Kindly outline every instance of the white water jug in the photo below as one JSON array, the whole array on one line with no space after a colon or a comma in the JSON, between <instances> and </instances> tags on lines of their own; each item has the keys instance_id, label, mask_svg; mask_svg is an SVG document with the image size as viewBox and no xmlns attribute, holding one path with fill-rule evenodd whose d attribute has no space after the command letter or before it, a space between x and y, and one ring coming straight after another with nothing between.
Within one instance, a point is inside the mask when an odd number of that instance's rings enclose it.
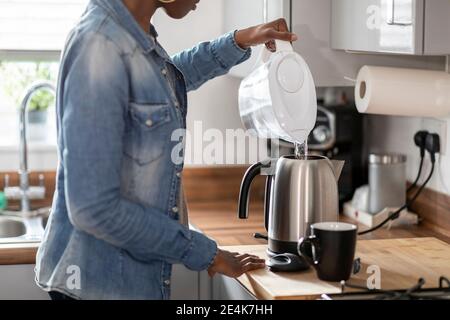
<instances>
[{"instance_id":1,"label":"white water jug","mask_svg":"<svg viewBox=\"0 0 450 320\"><path fill-rule=\"evenodd\" d=\"M315 85L310 69L304 59L294 51L290 42L276 41L277 52L273 53L263 48L255 70L246 78L242 81L239 91L239 108L242 121L246 129L254 129L254 134L262 138L278 138L294 143L302 143L306 141L309 134L313 129L316 122L317 112L317 101Z\"/></svg>"}]
</instances>

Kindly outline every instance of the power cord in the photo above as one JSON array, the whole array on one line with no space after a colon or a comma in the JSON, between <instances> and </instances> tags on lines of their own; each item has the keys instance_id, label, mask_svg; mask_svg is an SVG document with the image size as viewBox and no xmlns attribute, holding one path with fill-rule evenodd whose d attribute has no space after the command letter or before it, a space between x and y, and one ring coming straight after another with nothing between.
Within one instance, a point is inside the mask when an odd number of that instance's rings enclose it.
<instances>
[{"instance_id":1,"label":"power cord","mask_svg":"<svg viewBox=\"0 0 450 320\"><path fill-rule=\"evenodd\" d=\"M376 226L367 230L359 232L358 235L364 235L375 231L381 228L389 222L395 220L399 218L401 212L411 206L416 200L425 188L430 181L433 175L435 169L436 157L436 153L440 153L440 140L438 134L427 134L425 141L425 149L430 153L430 157L432 165L431 170L427 178L412 198L403 206L394 212L389 215L386 219Z\"/></svg>"},{"instance_id":2,"label":"power cord","mask_svg":"<svg viewBox=\"0 0 450 320\"><path fill-rule=\"evenodd\" d=\"M421 160L420 161L419 170L416 178L412 185L407 189L407 194L411 191L416 187L421 176L424 162L425 155L426 139L430 132L426 131L420 131L415 134L414 138L414 142L416 146L420 148L420 156Z\"/></svg>"},{"instance_id":3,"label":"power cord","mask_svg":"<svg viewBox=\"0 0 450 320\"><path fill-rule=\"evenodd\" d=\"M410 192L416 187L421 176L424 162L424 157L421 157L419 168L419 170L416 178L414 182L408 187L407 192L408 193Z\"/></svg>"}]
</instances>

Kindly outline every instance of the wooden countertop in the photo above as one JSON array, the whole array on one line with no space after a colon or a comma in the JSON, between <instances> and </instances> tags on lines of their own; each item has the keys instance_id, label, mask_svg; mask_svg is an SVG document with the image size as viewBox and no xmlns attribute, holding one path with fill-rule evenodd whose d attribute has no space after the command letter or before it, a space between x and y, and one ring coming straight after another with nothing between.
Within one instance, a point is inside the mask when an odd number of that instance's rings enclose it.
<instances>
[{"instance_id":1,"label":"wooden countertop","mask_svg":"<svg viewBox=\"0 0 450 320\"><path fill-rule=\"evenodd\" d=\"M220 246L257 245L264 245L265 241L252 238L255 232L266 233L264 227L263 206L258 202L251 202L249 206L249 220L239 220L237 216L237 201L227 201L202 202L188 203L189 211L190 223L210 237L217 241ZM372 234L361 237L361 239L386 239L403 238L434 237L444 241L450 244L450 238L442 235L422 226L410 226L406 227L400 227L389 230L385 229L378 230ZM0 265L23 264L31 264L35 263L35 256L38 248L38 244L0 244ZM347 217L341 219L348 221Z\"/></svg>"},{"instance_id":2,"label":"wooden countertop","mask_svg":"<svg viewBox=\"0 0 450 320\"><path fill-rule=\"evenodd\" d=\"M363 268L367 269L367 265L376 264L380 265L385 279L381 281L384 289L398 289L414 285L421 276L426 277L428 281L427 286L437 286L438 277L445 274L450 277L450 247L446 247L450 242L450 238L436 232L424 226L400 226L389 229L383 228L364 236L359 237L358 246L358 257L362 258ZM249 209L249 220L238 220L236 203L224 202L189 204L190 223L218 242L220 246L227 250L246 253L252 253L266 258L266 241L252 238L255 232L266 233L264 226L263 206L259 203L251 203ZM315 299L326 293L341 293L338 285L318 281L313 270L308 271L305 279L303 275L293 274L273 274L266 269L247 274L238 279L242 286L259 299ZM446 249L446 257L434 256L436 251L427 252L427 245L432 244L440 250ZM352 279L353 284L364 285L367 274L363 273ZM397 256L394 250L389 249L404 246L405 254ZM422 250L432 256L419 258L416 254ZM340 216L341 221L353 222L348 217ZM445 259L443 263L436 265L436 259ZM410 261L421 261L420 265L412 263ZM368 228L360 225L360 230ZM415 253L408 256L407 252ZM385 249L380 250L380 246Z\"/></svg>"},{"instance_id":3,"label":"wooden countertop","mask_svg":"<svg viewBox=\"0 0 450 320\"><path fill-rule=\"evenodd\" d=\"M376 266L379 271L380 289L385 290L399 290L412 287L423 277L426 281L423 288L435 288L439 286L439 280L441 276L450 277L450 245L435 238L410 238L406 239L360 240L357 244L356 256L361 259L361 271L351 277L348 283L362 287L366 287L368 282L373 283L369 277L373 277L373 271L368 270L370 266ZM236 280L258 299L273 300L308 300L320 298L322 294L338 294L343 293L339 282L325 282L318 279L315 270L311 268L305 272L287 273L273 273L266 268L249 272ZM224 248L230 251L253 254L266 259L266 245L251 246L233 246ZM360 291L356 289L346 288L346 292Z\"/></svg>"},{"instance_id":4,"label":"wooden countertop","mask_svg":"<svg viewBox=\"0 0 450 320\"><path fill-rule=\"evenodd\" d=\"M0 244L0 265L7 265L30 264L35 264L35 257L40 243L26 243L24 244Z\"/></svg>"},{"instance_id":5,"label":"wooden countertop","mask_svg":"<svg viewBox=\"0 0 450 320\"><path fill-rule=\"evenodd\" d=\"M188 204L190 223L218 242L219 245L224 246L251 245L265 244L266 241L253 238L253 234L257 232L265 234L264 223L263 206L257 202L249 204L249 220L240 220L237 216L237 203L228 201L226 202L202 203ZM418 226L408 226L394 227L389 230L385 228L380 229L370 234L358 238L363 240L378 239L413 238L428 237L434 237L450 244L450 238L425 227L418 224ZM352 222L348 217L340 216L341 221ZM359 225L360 230L364 230L367 226Z\"/></svg>"}]
</instances>

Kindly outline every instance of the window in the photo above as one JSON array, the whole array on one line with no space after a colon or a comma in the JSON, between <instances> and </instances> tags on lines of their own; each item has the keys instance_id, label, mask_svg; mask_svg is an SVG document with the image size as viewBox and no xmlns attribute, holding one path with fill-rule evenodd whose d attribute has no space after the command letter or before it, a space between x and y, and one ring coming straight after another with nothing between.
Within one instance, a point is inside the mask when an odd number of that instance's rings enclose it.
<instances>
[{"instance_id":1,"label":"window","mask_svg":"<svg viewBox=\"0 0 450 320\"><path fill-rule=\"evenodd\" d=\"M69 31L79 18L85 9L88 0L0 0L0 50L17 51L60 51L64 44L66 36Z\"/></svg>"},{"instance_id":2,"label":"window","mask_svg":"<svg viewBox=\"0 0 450 320\"><path fill-rule=\"evenodd\" d=\"M70 30L77 22L86 8L88 0L0 0L0 118L2 122L0 126L0 137L7 137L0 141L0 145L5 144L6 139L9 144L14 144L18 137L18 115L17 111L26 88L36 81L47 81L56 82L59 64L58 63L60 52L64 45L66 37ZM40 92L32 104L38 110L43 105L48 106L53 100L48 97L48 93ZM48 114L47 127L49 131L54 132L54 109L50 107ZM33 135L33 127L32 123L28 134ZM54 137L50 137L50 141L54 141ZM34 137L29 137L32 141Z\"/></svg>"}]
</instances>

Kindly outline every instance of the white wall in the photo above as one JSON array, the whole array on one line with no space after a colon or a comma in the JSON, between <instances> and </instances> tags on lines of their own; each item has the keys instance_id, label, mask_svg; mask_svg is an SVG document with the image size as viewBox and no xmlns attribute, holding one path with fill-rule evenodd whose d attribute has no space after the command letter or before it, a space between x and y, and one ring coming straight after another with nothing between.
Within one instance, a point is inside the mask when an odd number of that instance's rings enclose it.
<instances>
[{"instance_id":1,"label":"white wall","mask_svg":"<svg viewBox=\"0 0 450 320\"><path fill-rule=\"evenodd\" d=\"M200 2L196 11L192 12L185 18L181 20L170 19L162 10L155 15L153 22L158 32L160 42L170 55L191 47L203 41L213 39L230 30L224 30L224 13L223 0L210 0ZM228 129L238 129L242 127L238 109L238 91L240 80L231 76L226 75L210 81L197 90L188 94L189 101L187 125L189 131L193 133L194 121L202 121L204 130L210 128L219 129L223 134ZM199 159L199 150L188 143L186 152L191 152L192 160ZM245 163L245 150L241 147L238 151L238 160ZM196 144L201 144L202 135L194 135L192 141ZM200 165L199 161L187 161L185 165Z\"/></svg>"},{"instance_id":2,"label":"white wall","mask_svg":"<svg viewBox=\"0 0 450 320\"><path fill-rule=\"evenodd\" d=\"M450 118L436 120L422 118L400 117L372 116L369 122L369 132L370 150L373 152L391 152L402 153L408 156L407 176L410 181L414 180L417 174L420 161L419 152L413 141L413 137L416 132L420 130L426 130L443 135L442 139L445 140L442 147L446 155L440 157L438 167L430 183L429 188L443 193L450 194ZM427 176L430 169L430 163L428 155L423 175L422 181Z\"/></svg>"}]
</instances>

